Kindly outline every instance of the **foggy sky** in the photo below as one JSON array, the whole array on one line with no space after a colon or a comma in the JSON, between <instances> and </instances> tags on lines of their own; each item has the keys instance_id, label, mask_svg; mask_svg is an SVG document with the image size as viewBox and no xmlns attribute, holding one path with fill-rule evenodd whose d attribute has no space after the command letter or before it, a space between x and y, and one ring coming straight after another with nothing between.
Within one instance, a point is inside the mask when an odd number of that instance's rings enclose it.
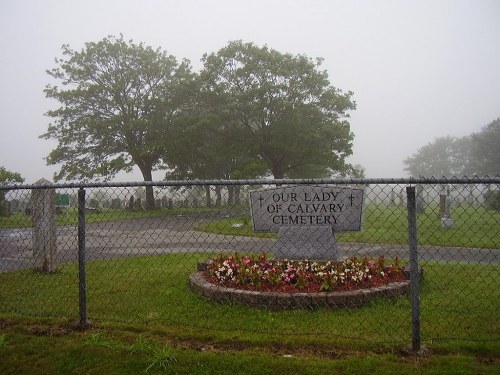
<instances>
[{"instance_id":1,"label":"foggy sky","mask_svg":"<svg viewBox=\"0 0 500 375\"><path fill-rule=\"evenodd\" d=\"M500 116L500 0L344 0L261 0L243 1L189 0L175 1L87 0L83 1L57 0L0 0L0 166L20 173L29 184L43 177L51 179L58 167L46 166L44 159L57 143L37 138L48 129L49 118L43 115L49 109L57 107L57 102L45 98L43 89L50 80L45 70L55 67L54 57L61 57L61 44L67 44L79 51L85 42L101 40L105 36L123 34L126 40L132 39L155 48L160 47L179 59L188 58L197 72L201 67L200 58L205 53L215 52L234 39L271 47L279 51L324 58L323 68L327 70L332 84L345 92L353 90L358 109L351 112L351 129L355 135L353 156L348 161L365 167L367 177L405 177L403 160L437 137L449 135L460 137L476 132ZM140 172L116 177L120 181L141 181ZM163 173L157 173L154 178L161 179Z\"/></svg>"}]
</instances>

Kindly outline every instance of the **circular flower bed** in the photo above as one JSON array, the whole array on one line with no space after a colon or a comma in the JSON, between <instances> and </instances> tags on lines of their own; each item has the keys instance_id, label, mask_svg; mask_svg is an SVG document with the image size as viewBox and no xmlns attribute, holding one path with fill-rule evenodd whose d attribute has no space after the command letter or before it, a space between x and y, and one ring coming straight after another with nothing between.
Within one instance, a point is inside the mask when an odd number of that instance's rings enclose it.
<instances>
[{"instance_id":1,"label":"circular flower bed","mask_svg":"<svg viewBox=\"0 0 500 375\"><path fill-rule=\"evenodd\" d=\"M380 295L391 296L400 295L408 289L409 285L408 275L397 258L389 262L383 257L375 259L353 257L343 261L313 261L309 260L297 261L268 259L267 255L221 255L204 263L198 272L190 276L190 286L203 296L220 301L237 301L256 306L288 307L305 306L331 306L338 307L359 306Z\"/></svg>"}]
</instances>

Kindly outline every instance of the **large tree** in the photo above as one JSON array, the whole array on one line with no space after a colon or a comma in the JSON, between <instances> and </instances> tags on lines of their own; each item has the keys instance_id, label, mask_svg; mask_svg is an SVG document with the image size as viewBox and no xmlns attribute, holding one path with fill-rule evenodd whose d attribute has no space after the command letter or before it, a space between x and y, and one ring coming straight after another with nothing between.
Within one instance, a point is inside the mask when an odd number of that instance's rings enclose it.
<instances>
[{"instance_id":1,"label":"large tree","mask_svg":"<svg viewBox=\"0 0 500 375\"><path fill-rule=\"evenodd\" d=\"M152 181L152 171L164 162L162 158L167 155L165 138L181 113L186 93L185 83L191 79L190 64L186 61L178 63L175 58L163 51L120 38L108 37L98 42L87 43L80 51L72 50L67 44L62 47L64 57L56 60L57 67L46 72L54 79L61 82L61 87L49 84L45 90L46 97L56 99L60 104L60 108L46 112L54 121L41 137L58 141L57 147L47 156L47 164L62 164L60 171L54 176L55 180L66 179L77 179L86 180L94 178L110 179L120 171L130 171L135 164L139 168L145 181ZM148 187L146 194L147 208L154 208L154 197L152 187Z\"/></svg>"},{"instance_id":2,"label":"large tree","mask_svg":"<svg viewBox=\"0 0 500 375\"><path fill-rule=\"evenodd\" d=\"M265 164L268 171L277 179L288 177L321 177L349 168L344 159L351 154L353 135L350 131L347 111L355 108L355 104L351 101L352 92L344 93L330 85L327 72L320 69L321 59L314 60L302 55L284 54L265 46L259 47L251 43L235 41L215 53L204 55L203 59L204 67L200 74L202 82L202 90L210 102L216 102L218 106L212 106L212 114L219 118L219 124L228 129L240 129L234 134L241 134L244 152L250 152L254 160L261 161Z\"/></svg>"}]
</instances>

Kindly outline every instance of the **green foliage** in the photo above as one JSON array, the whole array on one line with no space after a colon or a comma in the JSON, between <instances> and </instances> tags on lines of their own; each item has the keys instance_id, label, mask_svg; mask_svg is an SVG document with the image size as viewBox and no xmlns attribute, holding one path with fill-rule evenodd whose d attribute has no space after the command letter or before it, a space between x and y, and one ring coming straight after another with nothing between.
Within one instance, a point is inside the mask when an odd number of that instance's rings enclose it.
<instances>
[{"instance_id":1,"label":"green foliage","mask_svg":"<svg viewBox=\"0 0 500 375\"><path fill-rule=\"evenodd\" d=\"M457 138L449 136L437 138L432 142L422 147L414 154L404 160L405 170L415 177L440 177L465 176L463 175L495 176L500 175L500 154L499 150L500 138L500 119L496 119L485 127L479 132L461 138Z\"/></svg>"},{"instance_id":2,"label":"green foliage","mask_svg":"<svg viewBox=\"0 0 500 375\"><path fill-rule=\"evenodd\" d=\"M149 360L149 364L145 371L147 373L153 369L157 369L161 371L166 371L169 366L177 363L178 361L177 355L175 350L167 346L163 346L160 348L154 350Z\"/></svg>"},{"instance_id":3,"label":"green foliage","mask_svg":"<svg viewBox=\"0 0 500 375\"><path fill-rule=\"evenodd\" d=\"M29 332L33 327L31 323L18 320L11 326L5 328L17 345L0 348L0 374L110 374L143 374L154 356L153 350L162 346L165 340L171 341L169 345L177 360L166 368L152 367L148 373L201 375L210 374L253 374L257 375L268 374L407 374L411 375L442 374L496 374L498 365L494 356L486 356L481 353L464 353L459 349L446 353L441 352L429 353L425 356L406 356L395 353L366 352L349 349L341 350L337 347L314 344L307 346L284 346L279 344L269 345L262 340L254 345L246 345L236 339L221 345L213 340L209 342L172 340L171 336L164 332L160 335L148 334L152 347L146 350L132 353L129 349L143 333L136 333L136 327L114 327L106 331L115 344L112 348L89 344L86 338L94 332L76 332L66 331L56 337L49 335L37 335ZM38 326L50 332L51 327L50 322Z\"/></svg>"},{"instance_id":4,"label":"green foliage","mask_svg":"<svg viewBox=\"0 0 500 375\"><path fill-rule=\"evenodd\" d=\"M478 175L496 176L500 175L500 118L499 118L486 125L480 132L472 134L472 166Z\"/></svg>"},{"instance_id":5,"label":"green foliage","mask_svg":"<svg viewBox=\"0 0 500 375\"><path fill-rule=\"evenodd\" d=\"M320 70L321 60L314 60L302 55L283 54L266 46L260 47L253 44L237 41L230 43L216 53L207 54L203 56L204 67L200 75L204 102L221 126L220 131L239 134L244 146L241 150L253 159L262 162L275 178L294 177L319 177L347 169L345 158L351 154L353 136L350 130L347 111L355 109L355 105L351 100L352 92L344 93L330 85L326 71Z\"/></svg>"},{"instance_id":6,"label":"green foliage","mask_svg":"<svg viewBox=\"0 0 500 375\"><path fill-rule=\"evenodd\" d=\"M384 347L400 347L410 342L409 312L411 307L409 298L402 296L394 300L378 299L361 309L340 310L322 309L311 310L305 309L278 312L252 308L241 305L227 305L204 300L192 292L187 285L187 279L195 269L198 261L206 260L211 254L188 254L180 254L93 261L87 263L87 277L89 318L105 326L111 322L133 324L133 332L166 330L179 339L204 340L222 342L236 339L246 343L291 346L324 345L330 347L357 349L366 348L380 350ZM421 288L422 333L425 345L437 348L448 348L447 340L459 339L461 351L472 349L479 343L470 340L493 340L497 338L498 324L497 314L500 289L495 265L452 263L424 262L422 266L425 273ZM63 265L58 273L47 275L28 271L0 273L0 315L12 312L29 316L76 318L78 314L78 265ZM117 347L108 335L92 333L86 344L108 349ZM135 343L127 348L127 352L134 353L152 349L145 342ZM13 346L13 338L9 335L7 348ZM161 358L150 352L151 360Z\"/></svg>"},{"instance_id":7,"label":"green foliage","mask_svg":"<svg viewBox=\"0 0 500 375\"><path fill-rule=\"evenodd\" d=\"M252 178L261 175L265 172L265 165L251 155L246 146L247 132L243 129L228 126L213 115L198 111L192 112L186 123L181 123L174 130L171 139L169 159L173 168L167 173L167 178L188 179L231 179ZM203 108L204 103L199 101L199 108ZM190 141L188 142L178 142L179 139Z\"/></svg>"},{"instance_id":8,"label":"green foliage","mask_svg":"<svg viewBox=\"0 0 500 375\"><path fill-rule=\"evenodd\" d=\"M57 67L46 72L55 80L60 82L62 86L48 84L44 91L47 97L59 101L60 107L46 113L54 120L41 138L58 140L58 146L46 157L49 165L62 164L60 171L54 177L56 181L64 178L84 180L101 177L109 179L121 171L130 171L134 165L138 166L145 181L152 181L152 169L161 164L165 155L165 139L182 111L185 82L191 79L189 63L185 61L179 64L174 57L161 50L127 41L121 38L108 37L96 43L87 43L81 51L72 50L67 44L62 47L64 58L56 60ZM151 187L147 195L148 207L155 206Z\"/></svg>"},{"instance_id":9,"label":"green foliage","mask_svg":"<svg viewBox=\"0 0 500 375\"><path fill-rule=\"evenodd\" d=\"M19 173L15 172L8 171L5 167L1 166L0 167L0 184L4 185L16 183L20 183L24 182L24 180Z\"/></svg>"},{"instance_id":10,"label":"green foliage","mask_svg":"<svg viewBox=\"0 0 500 375\"><path fill-rule=\"evenodd\" d=\"M0 165L0 185L7 185L16 183L20 183L24 182L24 178L22 178L20 174L16 172L12 172L8 170L4 167ZM4 196L7 192L7 190L0 190L0 217L4 215L5 209L4 204L5 204L4 200Z\"/></svg>"},{"instance_id":11,"label":"green foliage","mask_svg":"<svg viewBox=\"0 0 500 375\"><path fill-rule=\"evenodd\" d=\"M5 334L0 334L0 348L5 347L8 345L7 335Z\"/></svg>"},{"instance_id":12,"label":"green foliage","mask_svg":"<svg viewBox=\"0 0 500 375\"><path fill-rule=\"evenodd\" d=\"M164 51L110 36L98 42L88 42L81 51L72 50L67 44L62 47L63 58L56 60L57 67L46 72L62 85L48 84L44 91L47 98L55 99L61 106L46 113L53 121L41 138L58 140L57 146L47 157L47 164L61 164L61 168L54 178L71 180L110 179L121 171L130 171L134 165L140 169L145 181L151 181L153 169L166 168L168 178L235 179L260 177L272 173L275 178L294 177L323 177L338 173L359 173L344 161L352 152L353 135L350 130L347 111L355 109L351 91L345 94L329 84L327 71L321 70L321 59L314 60L302 55L295 56L250 43L232 42L216 53L203 55L204 68L199 75L192 74L187 60L180 63ZM153 187L146 187L147 208L154 208Z\"/></svg>"},{"instance_id":13,"label":"green foliage","mask_svg":"<svg viewBox=\"0 0 500 375\"><path fill-rule=\"evenodd\" d=\"M469 173L468 167L470 163L470 137L465 137L460 139L448 136L436 138L433 142L422 147L414 154L406 159L403 163L406 165L405 170L415 177L443 177L462 176Z\"/></svg>"}]
</instances>

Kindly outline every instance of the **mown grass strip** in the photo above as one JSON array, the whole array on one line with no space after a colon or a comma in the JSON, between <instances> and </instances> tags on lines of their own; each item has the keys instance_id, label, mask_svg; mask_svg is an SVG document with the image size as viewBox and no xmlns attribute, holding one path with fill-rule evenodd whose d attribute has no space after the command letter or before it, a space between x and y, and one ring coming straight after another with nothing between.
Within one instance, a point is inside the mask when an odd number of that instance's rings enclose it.
<instances>
[{"instance_id":1,"label":"mown grass strip","mask_svg":"<svg viewBox=\"0 0 500 375\"><path fill-rule=\"evenodd\" d=\"M273 311L252 308L237 304L222 304L202 299L188 289L188 277L196 268L197 262L206 259L206 254L176 254L157 256L94 261L87 264L88 317L97 322L121 322L146 326L170 327L188 338L209 336L216 341L240 339L250 342L274 342L308 344L313 341L329 345L360 348L401 347L410 342L410 301L406 295L393 299L377 299L364 308L336 310L326 308ZM462 348L488 346L499 339L500 283L497 265L434 263L423 264L425 275L421 286L422 336L426 344L445 348L451 342L459 342ZM0 312L35 316L64 317L75 321L78 317L78 271L76 265L64 265L56 274L42 274L29 270L0 274Z\"/></svg>"},{"instance_id":2,"label":"mown grass strip","mask_svg":"<svg viewBox=\"0 0 500 375\"><path fill-rule=\"evenodd\" d=\"M192 374L280 374L284 373L325 374L457 374L494 374L498 369L498 358L460 353L431 353L423 357L407 356L396 353L382 353L349 351L343 352L332 347L322 350L312 348L278 348L274 346L263 346L245 347L228 344L223 347L197 342L176 342L167 336L150 333L137 333L117 328L109 329L99 328L81 333L52 325L9 321L0 328L0 332L5 338L4 344L0 346L0 373L45 374L136 374L140 373L153 374L165 373Z\"/></svg>"}]
</instances>

